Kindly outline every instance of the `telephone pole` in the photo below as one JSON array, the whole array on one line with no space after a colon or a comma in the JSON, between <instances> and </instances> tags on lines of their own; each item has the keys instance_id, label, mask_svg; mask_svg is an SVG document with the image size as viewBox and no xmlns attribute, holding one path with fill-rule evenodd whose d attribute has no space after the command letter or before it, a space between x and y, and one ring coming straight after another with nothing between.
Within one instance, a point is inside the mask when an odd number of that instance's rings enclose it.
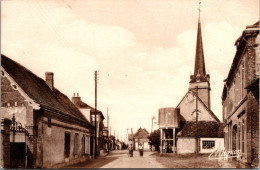
<instances>
[{"instance_id":1,"label":"telephone pole","mask_svg":"<svg viewBox=\"0 0 260 170\"><path fill-rule=\"evenodd\" d=\"M198 133L198 100L197 102L198 98L198 86L196 86L196 152L199 153L199 148Z\"/></svg>"},{"instance_id":2,"label":"telephone pole","mask_svg":"<svg viewBox=\"0 0 260 170\"><path fill-rule=\"evenodd\" d=\"M97 157L97 121L96 123L97 119L96 121L97 111L97 72L96 70L94 74L95 76L95 160Z\"/></svg>"},{"instance_id":3,"label":"telephone pole","mask_svg":"<svg viewBox=\"0 0 260 170\"><path fill-rule=\"evenodd\" d=\"M108 138L109 136L109 117L108 113L109 109L107 107L107 122L108 134Z\"/></svg>"}]
</instances>

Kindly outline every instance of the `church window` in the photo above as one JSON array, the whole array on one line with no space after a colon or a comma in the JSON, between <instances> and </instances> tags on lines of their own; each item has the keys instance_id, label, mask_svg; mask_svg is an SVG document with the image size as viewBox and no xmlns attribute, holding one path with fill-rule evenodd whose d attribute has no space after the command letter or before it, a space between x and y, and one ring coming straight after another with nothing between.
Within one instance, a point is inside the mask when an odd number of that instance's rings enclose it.
<instances>
[{"instance_id":1,"label":"church window","mask_svg":"<svg viewBox=\"0 0 260 170\"><path fill-rule=\"evenodd\" d=\"M211 141L205 140L203 141L202 142L202 149L214 149L215 147L215 141Z\"/></svg>"}]
</instances>

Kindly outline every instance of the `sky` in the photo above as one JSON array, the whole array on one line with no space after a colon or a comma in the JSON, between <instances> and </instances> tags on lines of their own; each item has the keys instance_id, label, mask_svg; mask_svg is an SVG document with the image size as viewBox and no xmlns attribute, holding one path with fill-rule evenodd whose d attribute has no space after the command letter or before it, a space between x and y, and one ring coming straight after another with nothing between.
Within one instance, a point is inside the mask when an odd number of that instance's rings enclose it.
<instances>
[{"instance_id":1,"label":"sky","mask_svg":"<svg viewBox=\"0 0 260 170\"><path fill-rule=\"evenodd\" d=\"M134 133L139 127L146 128L150 133L152 124L152 116L156 117L155 123L158 119L158 109L165 107L176 107L189 88L189 78L194 69L196 38L198 19L198 1L190 0L83 0L14 1L1 0L1 53L18 62L29 69L41 78L45 79L45 72L49 71L54 72L54 86L71 98L74 93L78 93L85 103L95 106L94 75L94 69L99 71L97 95L97 107L106 117L108 107L109 121L113 133L120 139L126 139L127 129L133 128ZM222 111L221 98L223 86L223 81L227 76L236 51L234 44L247 25L251 25L259 20L259 0L253 0L206 0L201 0L201 18L203 43L206 71L211 77L211 108L217 117L222 121ZM154 123L154 129L159 127Z\"/></svg>"}]
</instances>

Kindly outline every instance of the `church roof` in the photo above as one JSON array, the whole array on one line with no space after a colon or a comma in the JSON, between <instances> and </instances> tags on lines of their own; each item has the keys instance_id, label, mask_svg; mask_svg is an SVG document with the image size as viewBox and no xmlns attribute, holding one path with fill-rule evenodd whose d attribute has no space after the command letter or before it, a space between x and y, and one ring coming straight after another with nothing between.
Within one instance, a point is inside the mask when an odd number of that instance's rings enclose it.
<instances>
[{"instance_id":1,"label":"church roof","mask_svg":"<svg viewBox=\"0 0 260 170\"><path fill-rule=\"evenodd\" d=\"M40 104L40 107L53 110L58 113L71 118L75 120L75 119L81 122L87 123L89 126L90 124L88 121L84 116L69 99L68 97L57 89L55 87L52 91L44 80L39 77L23 66L7 57L2 54L1 55L1 65L5 70L14 80L21 89L32 99L37 103Z\"/></svg>"},{"instance_id":2,"label":"church roof","mask_svg":"<svg viewBox=\"0 0 260 170\"><path fill-rule=\"evenodd\" d=\"M217 122L213 121L199 121L198 124L198 137L203 138L223 138L224 136L224 130L223 132L224 123ZM196 121L188 121L184 122L184 120L181 124L180 131L177 132L177 137L196 137L197 127Z\"/></svg>"},{"instance_id":3,"label":"church roof","mask_svg":"<svg viewBox=\"0 0 260 170\"><path fill-rule=\"evenodd\" d=\"M191 80L190 83L196 82L196 76L199 75L200 75L201 78L200 81L207 81L205 65L204 57L203 46L202 38L201 25L200 19L199 18L197 34L196 52L195 56L195 60L194 75Z\"/></svg>"}]
</instances>

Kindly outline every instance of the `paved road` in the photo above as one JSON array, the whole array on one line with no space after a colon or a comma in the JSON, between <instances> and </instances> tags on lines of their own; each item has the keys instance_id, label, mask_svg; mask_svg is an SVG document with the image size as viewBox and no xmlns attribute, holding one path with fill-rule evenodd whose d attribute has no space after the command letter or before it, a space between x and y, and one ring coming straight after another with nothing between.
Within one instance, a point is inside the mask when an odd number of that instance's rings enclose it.
<instances>
[{"instance_id":1,"label":"paved road","mask_svg":"<svg viewBox=\"0 0 260 170\"><path fill-rule=\"evenodd\" d=\"M62 167L65 168L74 169L74 168L78 169L83 168L164 168L166 167L156 161L155 157L151 155L155 152L144 151L144 157L140 157L138 151L134 151L134 156L132 157L128 157L128 151L126 150L115 150L117 151L112 151L108 156L98 157L98 159L84 162L72 165L67 167Z\"/></svg>"}]
</instances>

